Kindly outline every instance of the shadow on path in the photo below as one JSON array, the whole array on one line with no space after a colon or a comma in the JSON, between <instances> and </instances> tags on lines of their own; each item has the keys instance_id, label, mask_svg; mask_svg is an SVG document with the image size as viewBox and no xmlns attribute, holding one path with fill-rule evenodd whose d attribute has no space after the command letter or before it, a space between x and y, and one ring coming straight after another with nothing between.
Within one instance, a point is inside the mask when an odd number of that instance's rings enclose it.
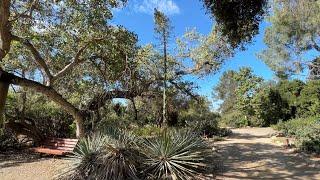
<instances>
[{"instance_id":1,"label":"shadow on path","mask_svg":"<svg viewBox=\"0 0 320 180\"><path fill-rule=\"evenodd\" d=\"M222 164L221 176L220 174L216 179L297 179L320 180L320 159L313 159L306 155L302 154L292 154L280 147L271 143L269 136L272 132L272 130L268 128L248 128L246 129L235 129L233 135L225 141L216 143Z\"/></svg>"},{"instance_id":2,"label":"shadow on path","mask_svg":"<svg viewBox=\"0 0 320 180\"><path fill-rule=\"evenodd\" d=\"M30 163L42 161L49 159L48 157L44 158L41 158L39 154L31 153L32 152L16 151L9 151L11 152L0 153L0 169L5 168L20 166L26 163Z\"/></svg>"}]
</instances>

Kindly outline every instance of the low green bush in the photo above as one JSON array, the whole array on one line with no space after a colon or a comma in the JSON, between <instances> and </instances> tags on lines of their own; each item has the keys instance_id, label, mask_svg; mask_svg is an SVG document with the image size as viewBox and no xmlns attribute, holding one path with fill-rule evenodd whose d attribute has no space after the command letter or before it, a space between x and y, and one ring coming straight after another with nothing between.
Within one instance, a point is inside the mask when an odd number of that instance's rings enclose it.
<instances>
[{"instance_id":1,"label":"low green bush","mask_svg":"<svg viewBox=\"0 0 320 180\"><path fill-rule=\"evenodd\" d=\"M248 120L243 116L241 112L237 111L231 111L222 116L220 120L219 119L219 124L222 126L232 127L236 128L249 126L248 125L250 124Z\"/></svg>"},{"instance_id":2,"label":"low green bush","mask_svg":"<svg viewBox=\"0 0 320 180\"><path fill-rule=\"evenodd\" d=\"M192 129L192 131L197 133L198 134L202 136L211 137L215 136L224 137L229 135L232 133L230 129L226 128L220 128L218 125L217 121L199 121Z\"/></svg>"},{"instance_id":3,"label":"low green bush","mask_svg":"<svg viewBox=\"0 0 320 180\"><path fill-rule=\"evenodd\" d=\"M142 127L135 127L132 131L135 135L139 136L144 137L154 136L160 133L161 132L161 128L157 126L151 125L146 125Z\"/></svg>"},{"instance_id":4,"label":"low green bush","mask_svg":"<svg viewBox=\"0 0 320 180\"><path fill-rule=\"evenodd\" d=\"M296 145L302 149L303 150L309 152L315 152L320 154L320 118L318 117L310 117L308 118L300 118L294 119L284 122L279 122L277 125L273 126L276 130L282 131L286 136L288 136L292 137L296 139Z\"/></svg>"}]
</instances>

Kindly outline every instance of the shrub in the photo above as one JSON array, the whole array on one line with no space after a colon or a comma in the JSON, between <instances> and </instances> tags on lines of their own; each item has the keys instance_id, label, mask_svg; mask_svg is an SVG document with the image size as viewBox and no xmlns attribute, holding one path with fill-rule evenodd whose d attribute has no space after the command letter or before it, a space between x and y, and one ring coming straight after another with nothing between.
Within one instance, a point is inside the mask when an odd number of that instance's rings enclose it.
<instances>
[{"instance_id":1,"label":"shrub","mask_svg":"<svg viewBox=\"0 0 320 180\"><path fill-rule=\"evenodd\" d=\"M201 135L204 135L208 137L211 137L218 134L219 128L217 122L218 121L201 121L197 123L193 129L193 132L195 132Z\"/></svg>"},{"instance_id":2,"label":"shrub","mask_svg":"<svg viewBox=\"0 0 320 180\"><path fill-rule=\"evenodd\" d=\"M220 124L223 126L234 127L244 127L249 125L249 121L245 118L241 112L235 110L230 112L229 112L223 115L220 120Z\"/></svg>"},{"instance_id":3,"label":"shrub","mask_svg":"<svg viewBox=\"0 0 320 180\"><path fill-rule=\"evenodd\" d=\"M161 131L161 128L153 125L146 125L142 127L135 127L137 128L133 129L133 132L135 135L145 137L158 135Z\"/></svg>"},{"instance_id":4,"label":"shrub","mask_svg":"<svg viewBox=\"0 0 320 180\"><path fill-rule=\"evenodd\" d=\"M301 92L300 96L297 103L297 115L300 117L319 116L320 114L320 80L311 80L310 82L309 80Z\"/></svg>"},{"instance_id":5,"label":"shrub","mask_svg":"<svg viewBox=\"0 0 320 180\"><path fill-rule=\"evenodd\" d=\"M171 131L164 131L160 136L150 139L146 140L143 146L142 150L146 157L144 164L145 167L143 172L148 178L155 179L192 179L202 171L207 165L205 162L205 158L208 154L207 153L207 146L203 140L199 137L187 131L183 132Z\"/></svg>"},{"instance_id":6,"label":"shrub","mask_svg":"<svg viewBox=\"0 0 320 180\"><path fill-rule=\"evenodd\" d=\"M27 123L28 127L26 125L25 128L29 131L35 132L34 129L38 131L35 136L32 132L31 138L36 138L33 136L56 137L70 137L75 136L70 128L73 121L72 116L61 110L61 108L53 102L49 101L46 97L39 95L34 94L33 92L29 92L26 94L27 100L25 103L22 102L20 95L11 91L9 91L6 109L5 113L6 115L6 123L11 122L15 124L15 122ZM20 129L10 128L18 134ZM23 109L21 104L24 104L24 108ZM21 111L22 108L24 111Z\"/></svg>"},{"instance_id":7,"label":"shrub","mask_svg":"<svg viewBox=\"0 0 320 180\"><path fill-rule=\"evenodd\" d=\"M307 118L299 118L287 121L288 122L282 122L278 123L275 127L275 129L282 131L285 135L290 136L296 138L296 142L298 146L299 147L303 150L307 151L308 152L313 152L320 153L320 121L318 117L311 117Z\"/></svg>"},{"instance_id":8,"label":"shrub","mask_svg":"<svg viewBox=\"0 0 320 180\"><path fill-rule=\"evenodd\" d=\"M252 120L252 125L255 126L270 126L271 124L275 124L280 120L286 120L290 115L289 116L290 111L288 102L281 97L280 93L276 90L272 88L265 88L267 89L263 89L256 94L253 98L252 102L254 110L254 116Z\"/></svg>"}]
</instances>

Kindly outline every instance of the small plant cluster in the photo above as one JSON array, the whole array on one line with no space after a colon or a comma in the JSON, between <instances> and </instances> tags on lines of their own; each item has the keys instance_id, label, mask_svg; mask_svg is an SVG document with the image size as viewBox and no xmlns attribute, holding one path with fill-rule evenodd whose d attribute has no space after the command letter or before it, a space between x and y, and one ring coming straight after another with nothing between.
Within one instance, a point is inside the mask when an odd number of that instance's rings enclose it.
<instances>
[{"instance_id":1,"label":"small plant cluster","mask_svg":"<svg viewBox=\"0 0 320 180\"><path fill-rule=\"evenodd\" d=\"M294 137L296 140L297 146L301 148L303 150L307 152L314 152L318 154L320 154L320 118L318 117L311 117L307 118L299 118L284 122L280 122L276 125L273 127L276 129L283 132L286 136Z\"/></svg>"},{"instance_id":2,"label":"small plant cluster","mask_svg":"<svg viewBox=\"0 0 320 180\"><path fill-rule=\"evenodd\" d=\"M215 136L218 137L224 137L229 135L232 133L230 129L224 128L220 128L218 125L217 121L212 121L209 120L205 121L201 121L196 124L195 128L193 128L193 132L195 132L202 136L209 137L211 137L210 138Z\"/></svg>"},{"instance_id":3,"label":"small plant cluster","mask_svg":"<svg viewBox=\"0 0 320 180\"><path fill-rule=\"evenodd\" d=\"M124 179L193 179L201 173L207 168L209 163L204 159L210 156L209 149L205 142L199 137L187 131L171 131L165 130L156 136L149 138L140 138L127 131L119 130L107 130L106 132L95 134L81 140L76 147L70 168L60 174L58 179L70 179L74 180L95 179L121 180Z\"/></svg>"}]
</instances>

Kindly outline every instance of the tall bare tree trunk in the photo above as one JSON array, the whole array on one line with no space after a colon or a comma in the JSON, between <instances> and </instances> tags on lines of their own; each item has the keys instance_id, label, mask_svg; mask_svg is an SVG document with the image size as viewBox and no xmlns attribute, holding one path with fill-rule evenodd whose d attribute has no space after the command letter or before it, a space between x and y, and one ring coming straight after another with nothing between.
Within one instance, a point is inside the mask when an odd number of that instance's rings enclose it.
<instances>
[{"instance_id":1,"label":"tall bare tree trunk","mask_svg":"<svg viewBox=\"0 0 320 180\"><path fill-rule=\"evenodd\" d=\"M163 98L163 123L165 127L168 125L166 111L167 111L166 104L166 97L167 81L167 42L166 31L164 28L163 37L163 45L164 61L164 81Z\"/></svg>"},{"instance_id":2,"label":"tall bare tree trunk","mask_svg":"<svg viewBox=\"0 0 320 180\"><path fill-rule=\"evenodd\" d=\"M0 122L3 122L3 114L5 106L6 99L8 91L9 85L10 84L5 83L0 81Z\"/></svg>"},{"instance_id":3,"label":"tall bare tree trunk","mask_svg":"<svg viewBox=\"0 0 320 180\"><path fill-rule=\"evenodd\" d=\"M11 44L11 33L10 35L11 26L9 22L10 12L10 7L11 1L9 0L1 0L0 3L0 63L9 51ZM9 83L0 80L0 121L2 121L5 104L9 86ZM2 75L2 67L0 67L0 79Z\"/></svg>"}]
</instances>

